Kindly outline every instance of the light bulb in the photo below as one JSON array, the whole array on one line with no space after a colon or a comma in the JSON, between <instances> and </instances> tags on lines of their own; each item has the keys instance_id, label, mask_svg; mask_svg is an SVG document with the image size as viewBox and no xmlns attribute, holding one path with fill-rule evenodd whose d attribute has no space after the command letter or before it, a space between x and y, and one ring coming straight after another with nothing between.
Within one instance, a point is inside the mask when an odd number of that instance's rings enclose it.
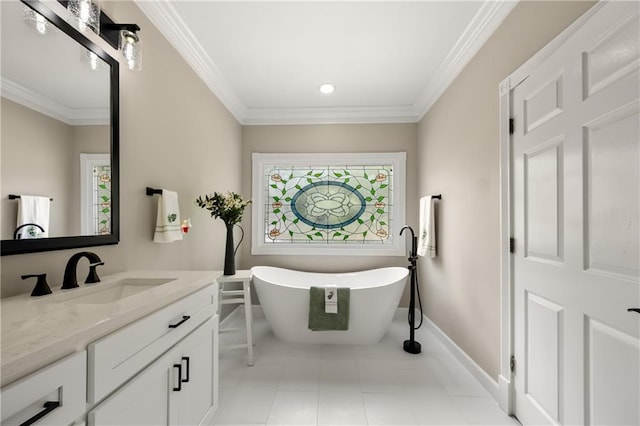
<instances>
[{"instance_id":1,"label":"light bulb","mask_svg":"<svg viewBox=\"0 0 640 426\"><path fill-rule=\"evenodd\" d=\"M92 70L97 70L98 66L98 57L95 53L91 52L89 52L89 64Z\"/></svg>"},{"instance_id":2,"label":"light bulb","mask_svg":"<svg viewBox=\"0 0 640 426\"><path fill-rule=\"evenodd\" d=\"M120 49L129 69L132 70L141 70L141 43L139 37L135 32L127 30L122 30L120 40Z\"/></svg>"},{"instance_id":3,"label":"light bulb","mask_svg":"<svg viewBox=\"0 0 640 426\"><path fill-rule=\"evenodd\" d=\"M79 16L78 16L81 29L83 30L85 29L90 17L90 5L88 1L86 0L81 0L79 6Z\"/></svg>"},{"instance_id":4,"label":"light bulb","mask_svg":"<svg viewBox=\"0 0 640 426\"><path fill-rule=\"evenodd\" d=\"M39 33L44 35L45 34L47 29L46 26L46 22L45 18L41 15L40 14L36 14L36 29Z\"/></svg>"},{"instance_id":5,"label":"light bulb","mask_svg":"<svg viewBox=\"0 0 640 426\"><path fill-rule=\"evenodd\" d=\"M125 41L123 45L123 55L128 61L133 60L134 56L134 40L128 35L124 37Z\"/></svg>"},{"instance_id":6,"label":"light bulb","mask_svg":"<svg viewBox=\"0 0 640 426\"><path fill-rule=\"evenodd\" d=\"M75 17L77 21L78 28L83 31L89 28L97 34L99 34L100 16L100 7L99 0L69 0L67 7L69 10Z\"/></svg>"}]
</instances>

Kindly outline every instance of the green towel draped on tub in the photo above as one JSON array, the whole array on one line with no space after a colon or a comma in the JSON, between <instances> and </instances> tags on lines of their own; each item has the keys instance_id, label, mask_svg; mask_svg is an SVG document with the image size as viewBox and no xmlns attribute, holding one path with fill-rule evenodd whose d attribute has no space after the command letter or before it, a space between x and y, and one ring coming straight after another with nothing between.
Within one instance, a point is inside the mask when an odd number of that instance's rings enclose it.
<instances>
[{"instance_id":1,"label":"green towel draped on tub","mask_svg":"<svg viewBox=\"0 0 640 426\"><path fill-rule=\"evenodd\" d=\"M308 328L314 331L341 330L348 330L349 320L350 288L338 288L338 313L325 313L325 292L324 287L311 287L310 292L309 315Z\"/></svg>"}]
</instances>

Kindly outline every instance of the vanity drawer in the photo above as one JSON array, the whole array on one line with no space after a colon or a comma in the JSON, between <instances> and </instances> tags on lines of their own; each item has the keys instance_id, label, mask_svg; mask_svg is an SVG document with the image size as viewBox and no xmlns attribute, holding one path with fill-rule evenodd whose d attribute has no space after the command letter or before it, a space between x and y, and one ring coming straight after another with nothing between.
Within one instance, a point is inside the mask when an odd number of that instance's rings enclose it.
<instances>
[{"instance_id":1,"label":"vanity drawer","mask_svg":"<svg viewBox=\"0 0 640 426\"><path fill-rule=\"evenodd\" d=\"M90 405L98 402L148 365L217 312L217 284L213 284L197 292L173 303L89 345L88 350L87 398Z\"/></svg>"},{"instance_id":2,"label":"vanity drawer","mask_svg":"<svg viewBox=\"0 0 640 426\"><path fill-rule=\"evenodd\" d=\"M52 425L69 425L84 414L86 406L86 351L82 351L54 363L18 381L3 388L1 392L1 425L20 425L30 420L36 423Z\"/></svg>"}]
</instances>

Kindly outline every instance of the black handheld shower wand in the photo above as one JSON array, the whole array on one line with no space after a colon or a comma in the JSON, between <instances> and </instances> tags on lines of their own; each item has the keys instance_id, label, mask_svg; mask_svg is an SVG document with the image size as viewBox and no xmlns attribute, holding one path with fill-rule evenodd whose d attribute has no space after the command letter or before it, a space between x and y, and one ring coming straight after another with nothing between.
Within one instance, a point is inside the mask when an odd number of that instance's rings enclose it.
<instances>
[{"instance_id":1,"label":"black handheld shower wand","mask_svg":"<svg viewBox=\"0 0 640 426\"><path fill-rule=\"evenodd\" d=\"M404 230L408 228L411 233L412 242L410 254L408 259L411 264L407 267L410 271L411 282L410 295L409 315L410 333L410 339L404 341L404 350L409 353L413 354L417 354L421 352L421 344L415 340L415 294L417 287L417 238L413 230L410 226L406 225L400 230L400 235L402 235Z\"/></svg>"}]
</instances>

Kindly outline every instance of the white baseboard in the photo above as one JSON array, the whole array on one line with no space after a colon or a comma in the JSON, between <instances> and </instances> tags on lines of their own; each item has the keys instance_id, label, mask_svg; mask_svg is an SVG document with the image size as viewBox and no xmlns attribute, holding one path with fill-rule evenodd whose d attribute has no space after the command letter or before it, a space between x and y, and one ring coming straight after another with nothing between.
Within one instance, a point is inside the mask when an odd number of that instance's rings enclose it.
<instances>
[{"instance_id":1,"label":"white baseboard","mask_svg":"<svg viewBox=\"0 0 640 426\"><path fill-rule=\"evenodd\" d=\"M445 347L483 387L499 404L502 408L500 387L497 381L488 374L452 340L432 321L425 315L423 315L424 325L442 342Z\"/></svg>"}]
</instances>

